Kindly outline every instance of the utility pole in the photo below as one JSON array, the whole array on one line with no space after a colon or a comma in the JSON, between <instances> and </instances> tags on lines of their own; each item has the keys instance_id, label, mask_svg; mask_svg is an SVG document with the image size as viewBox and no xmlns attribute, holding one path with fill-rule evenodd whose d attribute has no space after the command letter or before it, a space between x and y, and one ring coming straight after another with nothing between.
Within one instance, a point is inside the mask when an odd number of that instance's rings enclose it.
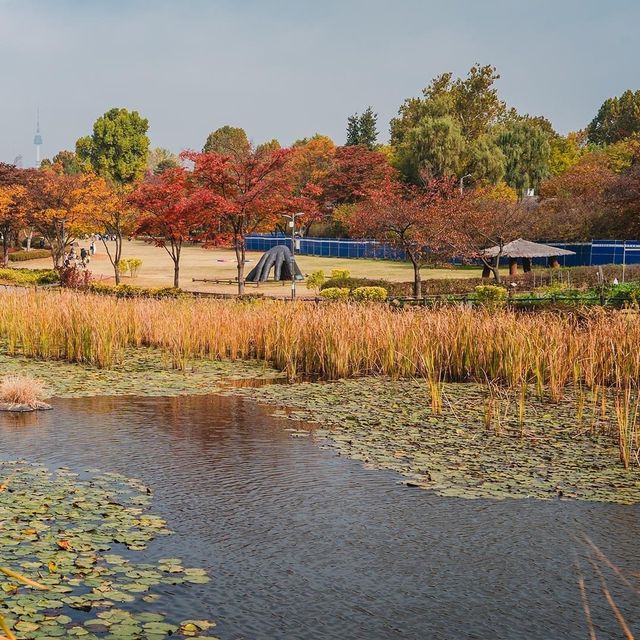
<instances>
[{"instance_id":1,"label":"utility pole","mask_svg":"<svg viewBox=\"0 0 640 640\"><path fill-rule=\"evenodd\" d=\"M304 212L298 212L291 214L281 214L289 220L288 224L291 229L291 243L292 263L291 268L292 272L291 299L295 301L296 293L296 284L295 261L295 221L298 216L304 215Z\"/></svg>"}]
</instances>

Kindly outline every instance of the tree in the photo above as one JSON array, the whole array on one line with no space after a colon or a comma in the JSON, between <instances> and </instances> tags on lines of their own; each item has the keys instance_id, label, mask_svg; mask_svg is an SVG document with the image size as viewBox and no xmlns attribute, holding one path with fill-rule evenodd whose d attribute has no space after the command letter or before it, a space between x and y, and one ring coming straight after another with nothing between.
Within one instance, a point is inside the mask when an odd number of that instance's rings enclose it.
<instances>
[{"instance_id":1,"label":"tree","mask_svg":"<svg viewBox=\"0 0 640 640\"><path fill-rule=\"evenodd\" d=\"M280 214L291 210L296 202L284 169L292 153L290 149L281 149L268 153L260 153L250 148L248 153L226 155L212 151L207 153L183 152L182 157L194 163L193 178L197 188L195 194L218 227L213 232L212 242L230 243L235 250L237 266L238 294L244 295L244 268L246 260L246 236L261 229L272 227Z\"/></svg>"},{"instance_id":2,"label":"tree","mask_svg":"<svg viewBox=\"0 0 640 640\"><path fill-rule=\"evenodd\" d=\"M470 177L471 181L477 185L497 185L504 178L506 159L503 152L489 134L479 136L468 145L464 155L464 165L463 174Z\"/></svg>"},{"instance_id":3,"label":"tree","mask_svg":"<svg viewBox=\"0 0 640 640\"><path fill-rule=\"evenodd\" d=\"M587 128L588 141L594 144L603 145L615 143L635 134L640 134L640 90L635 91L627 90L619 97L610 98L604 101L595 117Z\"/></svg>"},{"instance_id":4,"label":"tree","mask_svg":"<svg viewBox=\"0 0 640 640\"><path fill-rule=\"evenodd\" d=\"M138 209L141 214L137 222L137 232L147 235L156 246L164 248L172 260L174 267L173 287L179 288L181 250L185 241L200 239L206 239L211 227L210 220L200 198L196 195L192 177L183 167L175 167L166 170L158 175L153 175L139 185L128 197L128 204Z\"/></svg>"},{"instance_id":5,"label":"tree","mask_svg":"<svg viewBox=\"0 0 640 640\"><path fill-rule=\"evenodd\" d=\"M414 183L418 183L425 172L432 177L445 177L459 174L462 163L462 155L465 147L465 143L459 124L450 116L434 117L426 116L419 121L417 126L407 131L403 141L397 148L397 167L407 180Z\"/></svg>"},{"instance_id":6,"label":"tree","mask_svg":"<svg viewBox=\"0 0 640 640\"><path fill-rule=\"evenodd\" d=\"M376 146L378 134L377 127L377 115L370 106L360 115L356 113L348 118L347 125L347 137L345 146L363 145L372 151Z\"/></svg>"},{"instance_id":7,"label":"tree","mask_svg":"<svg viewBox=\"0 0 640 640\"><path fill-rule=\"evenodd\" d=\"M540 209L541 217L546 223L545 235L558 240L573 241L587 241L594 237L615 237L619 230L615 228L612 208L608 202L608 193L615 185L617 177L610 167L608 158L605 153L599 151L586 154L575 164L563 173L543 182L540 191Z\"/></svg>"},{"instance_id":8,"label":"tree","mask_svg":"<svg viewBox=\"0 0 640 640\"><path fill-rule=\"evenodd\" d=\"M386 180L383 185L369 193L367 199L357 205L347 223L352 234L360 237L373 238L391 245L405 252L414 269L414 280L413 293L415 297L421 297L421 268L428 264L434 264L450 256L450 245L446 238L447 218L455 208L461 198L454 179L427 179L423 187L404 184L396 180Z\"/></svg>"},{"instance_id":9,"label":"tree","mask_svg":"<svg viewBox=\"0 0 640 640\"><path fill-rule=\"evenodd\" d=\"M92 230L92 219L97 209L102 206L104 193L102 189L104 182L91 174L82 174L66 175L53 169L45 169L34 174L28 185L29 209L28 219L30 224L47 240L51 248L54 268L58 269L62 267L64 255L68 248L72 246L79 236L87 233Z\"/></svg>"},{"instance_id":10,"label":"tree","mask_svg":"<svg viewBox=\"0 0 640 640\"><path fill-rule=\"evenodd\" d=\"M468 141L474 140L480 136L489 132L499 122L503 119L507 112L505 103L499 99L494 84L500 77L493 66L476 64L470 69L466 78L453 80L453 73L444 73L437 77L424 89L422 98L408 98L400 108L398 117L393 119L390 126L392 146L398 145L403 142L408 131L416 127L426 115L435 118L450 116L458 123L463 138Z\"/></svg>"},{"instance_id":11,"label":"tree","mask_svg":"<svg viewBox=\"0 0 640 640\"><path fill-rule=\"evenodd\" d=\"M40 168L50 168L55 165L59 165L59 171L68 175L72 175L80 173L85 169L74 151L62 150L55 155L51 160L43 159L40 164Z\"/></svg>"},{"instance_id":12,"label":"tree","mask_svg":"<svg viewBox=\"0 0 640 640\"><path fill-rule=\"evenodd\" d=\"M616 177L615 181L609 188L606 195L606 199L609 210L614 213L614 220L613 229L617 229L620 235L617 237L630 238L636 238L640 236L640 162L636 162L632 167L621 175Z\"/></svg>"},{"instance_id":13,"label":"tree","mask_svg":"<svg viewBox=\"0 0 640 640\"><path fill-rule=\"evenodd\" d=\"M213 152L224 155L230 155L236 157L244 157L250 155L251 151L251 144L248 139L245 131L241 128L225 125L209 134L203 148L203 153Z\"/></svg>"},{"instance_id":14,"label":"tree","mask_svg":"<svg viewBox=\"0 0 640 640\"><path fill-rule=\"evenodd\" d=\"M376 190L388 179L395 175L395 171L391 166L386 155L377 151L371 151L361 146L345 146L336 148L331 169L324 177L320 184L323 191L323 197L326 207L331 210L340 205L356 203L367 197L372 190Z\"/></svg>"},{"instance_id":15,"label":"tree","mask_svg":"<svg viewBox=\"0 0 640 640\"><path fill-rule=\"evenodd\" d=\"M0 163L0 233L2 245L2 254L1 263L4 268L8 267L9 251L13 239L18 234L25 224L25 218L26 208L25 204L26 190L23 177L27 172L12 165Z\"/></svg>"},{"instance_id":16,"label":"tree","mask_svg":"<svg viewBox=\"0 0 640 640\"><path fill-rule=\"evenodd\" d=\"M573 167L579 160L585 150L583 144L583 136L581 132L572 132L565 136L556 135L550 138L549 176L558 176Z\"/></svg>"},{"instance_id":17,"label":"tree","mask_svg":"<svg viewBox=\"0 0 640 640\"><path fill-rule=\"evenodd\" d=\"M501 283L500 264L504 248L507 243L524 236L536 236L536 217L522 201L515 202L509 193L493 188L486 188L466 192L461 198L459 205L453 209L447 219L446 237L456 255L461 258L471 260L480 260L486 269L492 273L496 283ZM498 246L498 253L494 259L487 257L482 250Z\"/></svg>"},{"instance_id":18,"label":"tree","mask_svg":"<svg viewBox=\"0 0 640 640\"><path fill-rule=\"evenodd\" d=\"M495 142L500 148L505 158L505 181L523 195L530 188L537 189L540 183L549 174L550 147L547 133L538 125L527 119L518 119L504 124L496 131Z\"/></svg>"},{"instance_id":19,"label":"tree","mask_svg":"<svg viewBox=\"0 0 640 640\"><path fill-rule=\"evenodd\" d=\"M147 167L150 172L157 175L170 168L174 168L179 166L179 161L176 155L166 148L157 147L150 150L147 159Z\"/></svg>"},{"instance_id":20,"label":"tree","mask_svg":"<svg viewBox=\"0 0 640 640\"><path fill-rule=\"evenodd\" d=\"M90 167L94 173L107 181L119 199L119 204L110 210L107 227L100 229L105 249L113 267L116 285L120 282L119 264L122 257L123 235L128 231L131 208L127 206L126 199L137 181L143 177L147 169L149 142L147 135L148 121L135 111L131 112L125 109L114 108L107 112L94 123L92 136L79 139L76 145L76 154L80 160ZM115 246L112 251L107 242L106 236L113 237ZM107 219L102 215L101 220Z\"/></svg>"},{"instance_id":21,"label":"tree","mask_svg":"<svg viewBox=\"0 0 640 640\"><path fill-rule=\"evenodd\" d=\"M316 134L304 143L294 146L287 164L285 171L291 186L291 194L298 199L298 209L304 211L306 215L302 218L306 235L313 223L319 221L327 210L323 197L325 181L333 169L336 150L335 144L329 137Z\"/></svg>"}]
</instances>

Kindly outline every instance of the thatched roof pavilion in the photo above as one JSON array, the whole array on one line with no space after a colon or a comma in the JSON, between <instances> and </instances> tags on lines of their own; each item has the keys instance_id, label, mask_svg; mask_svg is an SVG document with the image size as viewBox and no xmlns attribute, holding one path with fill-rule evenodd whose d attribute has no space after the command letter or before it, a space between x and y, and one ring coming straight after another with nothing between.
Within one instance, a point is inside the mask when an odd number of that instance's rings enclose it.
<instances>
[{"instance_id":1,"label":"thatched roof pavilion","mask_svg":"<svg viewBox=\"0 0 640 640\"><path fill-rule=\"evenodd\" d=\"M522 259L523 269L526 273L531 270L531 262L532 258L549 258L549 266L554 267L559 266L557 256L575 255L575 252L544 244L528 241L520 238L503 245L501 251L499 245L483 250L483 256L493 258L497 256L509 258L510 274L515 275L517 271L517 260ZM483 270L483 278L488 269Z\"/></svg>"}]
</instances>

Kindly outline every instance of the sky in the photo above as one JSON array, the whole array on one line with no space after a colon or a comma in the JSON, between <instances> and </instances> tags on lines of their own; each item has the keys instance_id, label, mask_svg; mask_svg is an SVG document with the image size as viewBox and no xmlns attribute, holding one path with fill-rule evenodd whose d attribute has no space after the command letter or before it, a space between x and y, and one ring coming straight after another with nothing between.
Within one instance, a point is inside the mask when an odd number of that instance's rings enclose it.
<instances>
[{"instance_id":1,"label":"sky","mask_svg":"<svg viewBox=\"0 0 640 640\"><path fill-rule=\"evenodd\" d=\"M463 77L474 62L496 65L501 76L498 86L501 97L521 112L548 117L560 133L583 128L593 118L603 100L627 89L640 89L637 34L640 14L639 0L288 0L0 0L0 161L11 162L20 154L26 167L34 164L36 112L39 105L44 158L62 149L73 149L77 138L90 133L95 119L114 106L136 110L149 119L151 144L173 150L201 148L209 132L226 124L243 127L255 143L276 138L284 145L316 133L328 135L340 144L344 142L347 117L371 105L378 114L381 143L388 139L388 123L406 97L417 96L433 77L447 70Z\"/></svg>"}]
</instances>

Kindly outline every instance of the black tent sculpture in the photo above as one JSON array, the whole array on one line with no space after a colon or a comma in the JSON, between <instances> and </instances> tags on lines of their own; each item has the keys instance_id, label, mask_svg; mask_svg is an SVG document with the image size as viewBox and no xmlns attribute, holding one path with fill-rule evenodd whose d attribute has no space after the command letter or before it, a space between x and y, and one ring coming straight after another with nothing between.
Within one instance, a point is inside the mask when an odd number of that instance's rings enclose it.
<instances>
[{"instance_id":1,"label":"black tent sculpture","mask_svg":"<svg viewBox=\"0 0 640 640\"><path fill-rule=\"evenodd\" d=\"M305 280L289 248L284 245L278 245L273 247L264 253L257 264L246 277L246 282L264 282L268 280L269 274L272 268L274 268L274 281L291 281L294 273L296 281Z\"/></svg>"}]
</instances>

